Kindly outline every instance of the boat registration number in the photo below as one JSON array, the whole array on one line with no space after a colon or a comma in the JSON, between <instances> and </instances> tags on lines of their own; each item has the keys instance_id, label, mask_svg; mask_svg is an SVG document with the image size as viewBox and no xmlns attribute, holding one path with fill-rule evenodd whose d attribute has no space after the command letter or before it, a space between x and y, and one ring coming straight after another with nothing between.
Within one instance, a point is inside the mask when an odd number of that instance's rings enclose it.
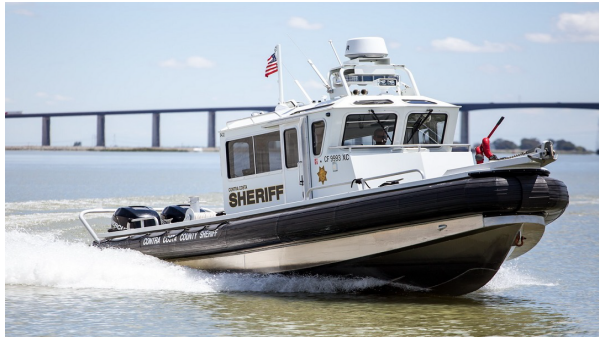
<instances>
[{"instance_id":1,"label":"boat registration number","mask_svg":"<svg viewBox=\"0 0 605 340\"><path fill-rule=\"evenodd\" d=\"M330 155L324 156L324 162L333 162L346 161L350 160L350 155L348 154L338 154L336 155Z\"/></svg>"}]
</instances>

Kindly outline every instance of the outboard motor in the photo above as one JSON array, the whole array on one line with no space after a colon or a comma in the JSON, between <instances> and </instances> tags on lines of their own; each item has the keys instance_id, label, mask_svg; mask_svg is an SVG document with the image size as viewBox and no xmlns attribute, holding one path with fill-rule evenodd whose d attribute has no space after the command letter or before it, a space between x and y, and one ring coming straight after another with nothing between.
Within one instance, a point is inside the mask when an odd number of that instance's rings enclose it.
<instances>
[{"instance_id":1,"label":"outboard motor","mask_svg":"<svg viewBox=\"0 0 605 340\"><path fill-rule=\"evenodd\" d=\"M195 219L194 211L190 208L189 204L183 204L181 205L172 205L167 207L163 210L161 215L164 220L168 220L172 223L180 222Z\"/></svg>"},{"instance_id":2,"label":"outboard motor","mask_svg":"<svg viewBox=\"0 0 605 340\"><path fill-rule=\"evenodd\" d=\"M156 226L161 224L161 219L158 213L152 208L144 206L131 206L125 207L118 208L112 216L111 228L107 231L111 232L144 227Z\"/></svg>"}]
</instances>

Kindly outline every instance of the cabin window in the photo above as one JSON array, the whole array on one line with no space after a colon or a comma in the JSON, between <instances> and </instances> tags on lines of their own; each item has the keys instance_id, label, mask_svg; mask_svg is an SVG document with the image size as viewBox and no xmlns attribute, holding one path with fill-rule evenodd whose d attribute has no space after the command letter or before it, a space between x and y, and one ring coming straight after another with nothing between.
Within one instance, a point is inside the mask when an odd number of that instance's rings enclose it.
<instances>
[{"instance_id":1,"label":"cabin window","mask_svg":"<svg viewBox=\"0 0 605 340\"><path fill-rule=\"evenodd\" d=\"M228 178L234 178L256 174L282 169L281 160L281 148L279 131L235 140L227 142Z\"/></svg>"},{"instance_id":2,"label":"cabin window","mask_svg":"<svg viewBox=\"0 0 605 340\"><path fill-rule=\"evenodd\" d=\"M325 122L323 121L317 121L312 124L312 136L313 154L315 155L319 155L321 154L324 135L325 127Z\"/></svg>"},{"instance_id":3,"label":"cabin window","mask_svg":"<svg viewBox=\"0 0 605 340\"><path fill-rule=\"evenodd\" d=\"M279 135L279 131L256 136L253 137L254 141L256 172L257 174L271 171L280 170L282 169L281 160L281 152Z\"/></svg>"},{"instance_id":4,"label":"cabin window","mask_svg":"<svg viewBox=\"0 0 605 340\"><path fill-rule=\"evenodd\" d=\"M299 159L298 152L298 148L297 129L289 129L284 131L284 140L285 154L286 168L292 168L297 167Z\"/></svg>"},{"instance_id":5,"label":"cabin window","mask_svg":"<svg viewBox=\"0 0 605 340\"><path fill-rule=\"evenodd\" d=\"M439 144L443 143L444 134L447 121L447 114L437 114L433 113L427 116L427 113L413 113L408 116L403 144Z\"/></svg>"},{"instance_id":6,"label":"cabin window","mask_svg":"<svg viewBox=\"0 0 605 340\"><path fill-rule=\"evenodd\" d=\"M240 139L227 142L227 147L229 167L229 178L235 178L250 175L255 173L254 168L254 162L253 145L252 136L247 138Z\"/></svg>"},{"instance_id":7,"label":"cabin window","mask_svg":"<svg viewBox=\"0 0 605 340\"><path fill-rule=\"evenodd\" d=\"M352 145L392 145L394 138L394 132L397 120L397 115L393 113L384 114L354 114L347 116L345 123L344 134L342 144L343 146Z\"/></svg>"}]
</instances>

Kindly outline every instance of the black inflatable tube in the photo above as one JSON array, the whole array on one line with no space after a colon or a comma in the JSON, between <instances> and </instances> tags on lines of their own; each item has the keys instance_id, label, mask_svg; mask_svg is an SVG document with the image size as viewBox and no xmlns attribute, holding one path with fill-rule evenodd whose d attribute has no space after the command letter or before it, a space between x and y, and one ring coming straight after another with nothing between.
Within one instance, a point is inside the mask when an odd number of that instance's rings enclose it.
<instances>
[{"instance_id":1,"label":"black inflatable tube","mask_svg":"<svg viewBox=\"0 0 605 340\"><path fill-rule=\"evenodd\" d=\"M164 240L158 233L141 238L128 238L117 241L102 241L98 246L136 249L144 253L163 259L183 258L243 250L289 242L309 240L320 237L335 236L405 224L412 224L460 217L480 213L486 216L533 214L544 216L547 225L563 213L569 202L567 187L563 182L550 178L545 170L522 170L470 173L467 178L423 186L385 192L328 202L315 205L224 222L219 226L211 224L197 233L215 233L213 237L201 238L178 234L188 231L171 232L171 237L179 237L175 242L172 238ZM157 243L148 241L149 237L160 237Z\"/></svg>"}]
</instances>

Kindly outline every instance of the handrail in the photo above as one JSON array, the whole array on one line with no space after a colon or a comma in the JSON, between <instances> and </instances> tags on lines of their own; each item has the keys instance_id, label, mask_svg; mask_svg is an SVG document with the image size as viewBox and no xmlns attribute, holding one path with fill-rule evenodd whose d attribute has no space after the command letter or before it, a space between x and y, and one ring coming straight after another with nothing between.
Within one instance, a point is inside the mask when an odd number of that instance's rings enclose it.
<instances>
[{"instance_id":1,"label":"handrail","mask_svg":"<svg viewBox=\"0 0 605 340\"><path fill-rule=\"evenodd\" d=\"M79 214L79 218L84 225L85 227L94 239L95 241L100 242L99 238L90 225L89 225L84 216L87 214L92 213L112 213L116 211L116 209L89 209L83 211Z\"/></svg>"},{"instance_id":2,"label":"handrail","mask_svg":"<svg viewBox=\"0 0 605 340\"><path fill-rule=\"evenodd\" d=\"M385 148L410 149L415 148L419 149L424 147L427 148L438 148L443 146L460 147L467 147L470 152L471 144L395 144L391 145L358 145L336 146L330 146L329 149L349 149L349 151L352 149L378 148L376 149Z\"/></svg>"},{"instance_id":3,"label":"handrail","mask_svg":"<svg viewBox=\"0 0 605 340\"><path fill-rule=\"evenodd\" d=\"M416 83L412 73L409 69L404 66L406 65L393 65L395 69L402 69L406 72L412 83L413 88L414 86L415 94L416 96L420 96L420 92L418 87Z\"/></svg>"},{"instance_id":4,"label":"handrail","mask_svg":"<svg viewBox=\"0 0 605 340\"><path fill-rule=\"evenodd\" d=\"M387 174L366 178L360 178L359 180L365 181L370 180L393 176L403 174L414 172L419 172L423 180L425 176L421 170L417 169L411 169L407 170L398 172ZM309 195L312 191L316 190L329 188L344 185L351 185L351 181L345 182L333 184L325 186L309 188L306 193L305 198L309 200ZM362 184L362 190L365 190L363 186ZM354 182L357 179L353 179Z\"/></svg>"}]
</instances>

